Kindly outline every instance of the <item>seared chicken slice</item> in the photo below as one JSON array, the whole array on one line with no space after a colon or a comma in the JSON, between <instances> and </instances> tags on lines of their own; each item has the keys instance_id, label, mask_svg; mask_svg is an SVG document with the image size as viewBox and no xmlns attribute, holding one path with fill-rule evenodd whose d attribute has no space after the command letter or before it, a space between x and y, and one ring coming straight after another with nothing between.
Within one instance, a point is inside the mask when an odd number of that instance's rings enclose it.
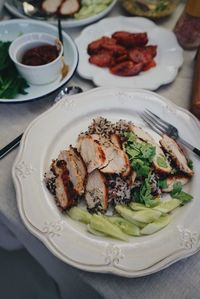
<instances>
[{"instance_id":1,"label":"seared chicken slice","mask_svg":"<svg viewBox=\"0 0 200 299\"><path fill-rule=\"evenodd\" d=\"M73 185L71 181L70 180L68 171L66 166L66 162L63 160L55 160L57 161L53 161L51 166L51 170L54 174L56 178L55 179L55 195L58 205L64 210L76 204L77 194L73 187Z\"/></svg>"},{"instance_id":2,"label":"seared chicken slice","mask_svg":"<svg viewBox=\"0 0 200 299\"><path fill-rule=\"evenodd\" d=\"M187 184L189 180L189 177L188 176L180 175L170 175L170 176L166 178L166 181L167 187L161 189L162 192L171 192L173 189L173 185L178 182L179 182L183 185Z\"/></svg>"},{"instance_id":3,"label":"seared chicken slice","mask_svg":"<svg viewBox=\"0 0 200 299\"><path fill-rule=\"evenodd\" d=\"M67 16L72 16L77 12L79 11L80 7L80 1L78 0L65 0L62 4L59 10L60 15Z\"/></svg>"},{"instance_id":4,"label":"seared chicken slice","mask_svg":"<svg viewBox=\"0 0 200 299\"><path fill-rule=\"evenodd\" d=\"M156 153L154 157L152 162L155 170L156 172L165 174L169 174L171 171L172 170L170 165L166 157L165 156L163 151L160 146L156 142L151 135L146 132L141 128L137 126L133 125L130 125L129 127L132 132L141 140L154 146L155 146L155 149ZM159 163L159 160L164 160L164 164ZM164 166L165 164L165 168Z\"/></svg>"},{"instance_id":5,"label":"seared chicken slice","mask_svg":"<svg viewBox=\"0 0 200 299\"><path fill-rule=\"evenodd\" d=\"M131 188L134 187L135 182L137 175L137 173L133 170L132 169L129 175L129 181L128 179L129 185Z\"/></svg>"},{"instance_id":6,"label":"seared chicken slice","mask_svg":"<svg viewBox=\"0 0 200 299\"><path fill-rule=\"evenodd\" d=\"M117 134L113 134L115 133L111 134L110 139L113 144L119 148L122 149L122 143L119 135Z\"/></svg>"},{"instance_id":7,"label":"seared chicken slice","mask_svg":"<svg viewBox=\"0 0 200 299\"><path fill-rule=\"evenodd\" d=\"M88 210L95 211L106 211L108 206L108 190L105 177L100 171L96 169L88 175L86 186L85 198L87 203Z\"/></svg>"},{"instance_id":8,"label":"seared chicken slice","mask_svg":"<svg viewBox=\"0 0 200 299\"><path fill-rule=\"evenodd\" d=\"M62 2L62 0L46 0L42 1L42 8L47 14L49 13L51 14L56 13L60 6Z\"/></svg>"},{"instance_id":9,"label":"seared chicken slice","mask_svg":"<svg viewBox=\"0 0 200 299\"><path fill-rule=\"evenodd\" d=\"M86 165L88 173L90 173L94 170L103 166L105 161L106 160L104 151L98 141L99 140L94 139L91 135L80 135L77 142L77 149Z\"/></svg>"},{"instance_id":10,"label":"seared chicken slice","mask_svg":"<svg viewBox=\"0 0 200 299\"><path fill-rule=\"evenodd\" d=\"M160 141L160 143L164 150L168 153L171 158L175 163L178 169L183 172L190 176L194 175L193 174L193 171L189 168L187 160L182 150L176 142L171 138L165 134L163 134L162 138Z\"/></svg>"},{"instance_id":11,"label":"seared chicken slice","mask_svg":"<svg viewBox=\"0 0 200 299\"><path fill-rule=\"evenodd\" d=\"M67 150L61 151L58 157L59 160L64 160L67 164L67 168L69 172L69 176L71 181L73 184L75 191L80 195L82 195L84 193L85 189L85 184L87 172L86 171L86 167L82 159L82 158L76 150L76 149L71 146L70 146L69 150Z\"/></svg>"},{"instance_id":12,"label":"seared chicken slice","mask_svg":"<svg viewBox=\"0 0 200 299\"><path fill-rule=\"evenodd\" d=\"M125 176L129 175L131 169L129 159L126 153L117 146L112 143L112 142L105 138L100 137L100 144L102 145L103 151L104 149L106 159L104 165L99 169L104 173L117 174L121 174Z\"/></svg>"}]
</instances>

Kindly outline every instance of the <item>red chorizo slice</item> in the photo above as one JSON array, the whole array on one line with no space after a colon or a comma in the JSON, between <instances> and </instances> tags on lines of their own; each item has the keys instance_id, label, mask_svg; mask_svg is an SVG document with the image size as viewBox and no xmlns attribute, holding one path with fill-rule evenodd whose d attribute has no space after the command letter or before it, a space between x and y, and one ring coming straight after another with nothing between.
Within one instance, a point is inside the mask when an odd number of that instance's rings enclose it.
<instances>
[{"instance_id":1,"label":"red chorizo slice","mask_svg":"<svg viewBox=\"0 0 200 299\"><path fill-rule=\"evenodd\" d=\"M145 51L149 53L149 55L150 53L153 59L157 54L157 46L155 45L148 45L150 46L146 46L144 47Z\"/></svg>"},{"instance_id":2,"label":"red chorizo slice","mask_svg":"<svg viewBox=\"0 0 200 299\"><path fill-rule=\"evenodd\" d=\"M143 64L142 63L138 63L136 64L132 61L129 60L118 64L114 66L109 69L111 73L116 75L123 76L132 76L136 75L142 70L143 66Z\"/></svg>"},{"instance_id":3,"label":"red chorizo slice","mask_svg":"<svg viewBox=\"0 0 200 299\"><path fill-rule=\"evenodd\" d=\"M108 67L112 65L112 53L108 52L104 52L99 54L93 55L89 58L89 62L92 64L96 65L100 67Z\"/></svg>"},{"instance_id":4,"label":"red chorizo slice","mask_svg":"<svg viewBox=\"0 0 200 299\"><path fill-rule=\"evenodd\" d=\"M138 46L143 46L147 44L148 40L147 34L146 32L140 33L132 33L124 31L118 31L112 34L112 38L116 39L117 43L128 48L130 48Z\"/></svg>"},{"instance_id":5,"label":"red chorizo slice","mask_svg":"<svg viewBox=\"0 0 200 299\"><path fill-rule=\"evenodd\" d=\"M152 56L151 54L144 51L143 50L142 48L134 48L129 51L129 56L132 61L136 63L140 63L138 62L145 64L151 61L152 60Z\"/></svg>"},{"instance_id":6,"label":"red chorizo slice","mask_svg":"<svg viewBox=\"0 0 200 299\"><path fill-rule=\"evenodd\" d=\"M156 65L155 60L154 62L153 58L156 54L156 46L148 46L146 47L140 47L134 48L129 51L129 56L131 60L135 63L142 63L143 65L143 70L145 71Z\"/></svg>"},{"instance_id":7,"label":"red chorizo slice","mask_svg":"<svg viewBox=\"0 0 200 299\"><path fill-rule=\"evenodd\" d=\"M127 51L123 46L117 45L112 45L104 43L106 44L102 45L102 51L104 50L109 51L111 52L113 57L118 57L123 55L127 55Z\"/></svg>"},{"instance_id":8,"label":"red chorizo slice","mask_svg":"<svg viewBox=\"0 0 200 299\"><path fill-rule=\"evenodd\" d=\"M155 60L151 60L151 61L143 66L143 71L146 71L150 69L151 68L156 66L156 64Z\"/></svg>"},{"instance_id":9,"label":"red chorizo slice","mask_svg":"<svg viewBox=\"0 0 200 299\"><path fill-rule=\"evenodd\" d=\"M90 56L91 55L99 53L102 49L105 49L105 45L106 45L108 49L110 47L108 46L116 45L116 40L109 37L103 36L103 37L92 42L88 45L87 52Z\"/></svg>"}]
</instances>

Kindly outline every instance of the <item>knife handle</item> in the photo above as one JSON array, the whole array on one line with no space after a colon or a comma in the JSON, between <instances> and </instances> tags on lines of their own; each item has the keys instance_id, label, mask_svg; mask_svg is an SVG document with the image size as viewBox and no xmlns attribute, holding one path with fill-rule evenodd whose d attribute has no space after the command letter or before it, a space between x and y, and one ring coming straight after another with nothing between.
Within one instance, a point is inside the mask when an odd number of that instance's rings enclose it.
<instances>
[{"instance_id":1,"label":"knife handle","mask_svg":"<svg viewBox=\"0 0 200 299\"><path fill-rule=\"evenodd\" d=\"M1 159L5 156L12 150L19 145L20 142L23 134L21 134L13 140L11 142L1 149L0 150L0 159Z\"/></svg>"}]
</instances>

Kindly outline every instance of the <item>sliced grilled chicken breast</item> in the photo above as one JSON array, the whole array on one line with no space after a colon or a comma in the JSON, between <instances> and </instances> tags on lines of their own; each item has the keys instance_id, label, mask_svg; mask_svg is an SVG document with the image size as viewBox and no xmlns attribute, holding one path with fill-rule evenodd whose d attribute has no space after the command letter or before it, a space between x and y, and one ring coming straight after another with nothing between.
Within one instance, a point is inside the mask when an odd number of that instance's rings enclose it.
<instances>
[{"instance_id":1,"label":"sliced grilled chicken breast","mask_svg":"<svg viewBox=\"0 0 200 299\"><path fill-rule=\"evenodd\" d=\"M78 0L65 0L62 4L59 10L60 15L67 16L71 16L75 14L75 13L79 11L80 7L80 1Z\"/></svg>"},{"instance_id":2,"label":"sliced grilled chicken breast","mask_svg":"<svg viewBox=\"0 0 200 299\"><path fill-rule=\"evenodd\" d=\"M94 170L103 166L105 161L106 160L104 151L98 141L99 140L94 139L91 135L80 135L77 142L77 149L86 165L88 173L90 173Z\"/></svg>"},{"instance_id":3,"label":"sliced grilled chicken breast","mask_svg":"<svg viewBox=\"0 0 200 299\"><path fill-rule=\"evenodd\" d=\"M129 175L131 169L130 164L128 157L125 152L115 145L112 142L105 138L100 138L100 144L101 144L105 154L106 159L103 166L99 169L104 173L108 173L113 174L113 173L117 174L121 174L125 176Z\"/></svg>"},{"instance_id":4,"label":"sliced grilled chicken breast","mask_svg":"<svg viewBox=\"0 0 200 299\"><path fill-rule=\"evenodd\" d=\"M67 164L67 168L69 172L69 176L71 181L73 184L75 191L80 195L82 195L84 193L85 189L85 184L87 172L86 171L86 167L82 159L82 158L76 150L71 146L70 146L69 150L67 150L61 151L58 157L59 160L64 160Z\"/></svg>"},{"instance_id":5,"label":"sliced grilled chicken breast","mask_svg":"<svg viewBox=\"0 0 200 299\"><path fill-rule=\"evenodd\" d=\"M156 153L154 157L152 162L155 170L156 172L165 174L169 174L171 171L172 170L170 165L166 157L165 156L163 151L159 145L153 138L152 136L139 127L134 125L130 125L129 127L131 131L135 133L135 134L139 139L152 145L156 147L155 148ZM159 164L159 159L164 159L166 167L162 167L165 165L160 163Z\"/></svg>"},{"instance_id":6,"label":"sliced grilled chicken breast","mask_svg":"<svg viewBox=\"0 0 200 299\"><path fill-rule=\"evenodd\" d=\"M188 167L188 163L186 158L183 152L177 143L171 138L165 134L163 134L162 138L160 141L160 143L164 150L168 153L171 158L175 163L178 169L183 172L190 176L194 175L193 174L193 171Z\"/></svg>"},{"instance_id":7,"label":"sliced grilled chicken breast","mask_svg":"<svg viewBox=\"0 0 200 299\"><path fill-rule=\"evenodd\" d=\"M98 170L96 169L88 175L86 186L86 188L85 197L88 209L92 211L106 211L108 206L108 189L105 176Z\"/></svg>"},{"instance_id":8,"label":"sliced grilled chicken breast","mask_svg":"<svg viewBox=\"0 0 200 299\"><path fill-rule=\"evenodd\" d=\"M188 176L180 175L170 175L170 176L166 178L166 182L167 186L166 188L162 188L161 191L164 192L171 192L173 189L173 185L178 182L179 182L183 185L187 184L189 180L189 177Z\"/></svg>"},{"instance_id":9,"label":"sliced grilled chicken breast","mask_svg":"<svg viewBox=\"0 0 200 299\"><path fill-rule=\"evenodd\" d=\"M68 171L66 166L66 162L63 160L55 160L57 161L53 161L51 166L51 170L54 174L56 178L55 179L55 195L58 205L64 210L76 204L77 194L73 187L73 185L71 181L70 180Z\"/></svg>"},{"instance_id":10,"label":"sliced grilled chicken breast","mask_svg":"<svg viewBox=\"0 0 200 299\"><path fill-rule=\"evenodd\" d=\"M47 13L56 13L60 6L62 2L62 0L46 0L42 1L42 9Z\"/></svg>"},{"instance_id":11,"label":"sliced grilled chicken breast","mask_svg":"<svg viewBox=\"0 0 200 299\"><path fill-rule=\"evenodd\" d=\"M122 149L122 143L119 135L117 134L113 134L115 133L111 134L110 139L113 144L119 148Z\"/></svg>"}]
</instances>

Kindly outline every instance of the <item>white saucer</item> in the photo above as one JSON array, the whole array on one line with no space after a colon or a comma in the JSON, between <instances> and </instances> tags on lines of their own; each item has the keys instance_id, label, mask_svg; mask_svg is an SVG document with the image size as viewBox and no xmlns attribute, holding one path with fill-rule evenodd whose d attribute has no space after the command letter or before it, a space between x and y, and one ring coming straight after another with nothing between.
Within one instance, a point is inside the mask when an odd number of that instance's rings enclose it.
<instances>
[{"instance_id":1,"label":"white saucer","mask_svg":"<svg viewBox=\"0 0 200 299\"><path fill-rule=\"evenodd\" d=\"M78 52L75 44L71 38L67 33L63 32L64 56L65 63L69 66L69 71L67 75L63 79L59 78L55 81L49 84L45 85L32 85L26 90L29 94L23 95L19 94L16 98L10 99L0 99L0 102L7 102L5 103L28 101L40 98L58 89L67 82L68 82L73 75L76 69L78 62ZM25 20L16 19L12 20L4 21L0 22L0 41L11 41L20 35L24 33L37 32L45 32L53 35L58 36L58 31L56 27L47 23L42 22L33 20Z\"/></svg>"}]
</instances>

